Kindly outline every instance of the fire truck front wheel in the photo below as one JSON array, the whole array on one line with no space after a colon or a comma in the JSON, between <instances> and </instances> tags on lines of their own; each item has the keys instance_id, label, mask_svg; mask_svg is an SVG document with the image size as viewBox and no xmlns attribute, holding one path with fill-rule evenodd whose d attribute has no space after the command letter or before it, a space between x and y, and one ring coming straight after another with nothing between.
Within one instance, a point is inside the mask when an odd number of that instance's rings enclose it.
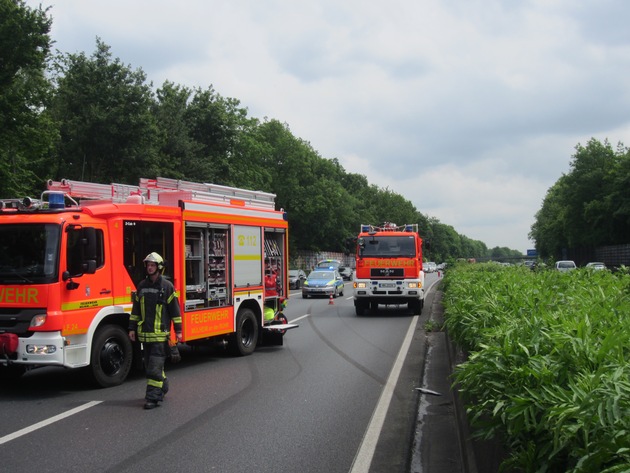
<instances>
[{"instance_id":1,"label":"fire truck front wheel","mask_svg":"<svg viewBox=\"0 0 630 473\"><path fill-rule=\"evenodd\" d=\"M424 303L424 300L418 299L419 300L414 300L409 302L408 307L412 312L415 315L421 315Z\"/></svg>"},{"instance_id":2,"label":"fire truck front wheel","mask_svg":"<svg viewBox=\"0 0 630 473\"><path fill-rule=\"evenodd\" d=\"M97 386L104 387L108 387L120 385L126 378L131 368L133 353L132 345L127 332L120 325L105 325L97 330L96 334L93 340L91 353L90 374L92 379Z\"/></svg>"},{"instance_id":3,"label":"fire truck front wheel","mask_svg":"<svg viewBox=\"0 0 630 473\"><path fill-rule=\"evenodd\" d=\"M252 310L248 308L243 308L237 313L236 327L235 331L230 341L231 352L235 355L240 356L244 356L252 354L257 346L259 329L257 318Z\"/></svg>"},{"instance_id":4,"label":"fire truck front wheel","mask_svg":"<svg viewBox=\"0 0 630 473\"><path fill-rule=\"evenodd\" d=\"M355 311L357 316L361 316L364 315L369 305L370 304L366 301L362 300L355 300Z\"/></svg>"}]
</instances>

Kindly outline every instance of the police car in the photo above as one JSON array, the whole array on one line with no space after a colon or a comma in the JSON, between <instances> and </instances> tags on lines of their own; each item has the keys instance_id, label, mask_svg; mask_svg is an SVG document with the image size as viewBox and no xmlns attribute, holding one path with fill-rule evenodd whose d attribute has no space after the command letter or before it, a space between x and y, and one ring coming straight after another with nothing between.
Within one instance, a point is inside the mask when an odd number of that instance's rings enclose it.
<instances>
[{"instance_id":1,"label":"police car","mask_svg":"<svg viewBox=\"0 0 630 473\"><path fill-rule=\"evenodd\" d=\"M343 294L344 288L344 284L341 274L336 270L323 269L319 268L312 271L304 282L302 288L302 297L307 298L310 296L317 296L336 297Z\"/></svg>"}]
</instances>

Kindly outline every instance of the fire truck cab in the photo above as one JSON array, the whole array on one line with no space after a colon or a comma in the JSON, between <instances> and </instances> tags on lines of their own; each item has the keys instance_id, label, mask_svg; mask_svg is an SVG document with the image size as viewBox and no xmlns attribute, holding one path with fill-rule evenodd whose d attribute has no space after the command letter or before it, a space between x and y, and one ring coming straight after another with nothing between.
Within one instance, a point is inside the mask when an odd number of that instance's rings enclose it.
<instances>
[{"instance_id":1,"label":"fire truck cab","mask_svg":"<svg viewBox=\"0 0 630 473\"><path fill-rule=\"evenodd\" d=\"M0 201L0 355L0 375L14 375L37 366L85 367L97 385L104 387L121 384L129 374L134 358L141 361L139 344L132 344L126 331L136 285L145 275L143 258L155 250L165 259L164 276L173 282L181 303L183 342L191 344L221 341L236 355L249 355L261 343L281 344L286 330L298 326L286 322L282 309L288 294L288 227L286 213L275 209L274 194L163 178L141 180L138 186L114 184L108 185L74 181L49 181L41 199L7 199Z\"/></svg>"},{"instance_id":2,"label":"fire truck cab","mask_svg":"<svg viewBox=\"0 0 630 473\"><path fill-rule=\"evenodd\" d=\"M354 281L354 303L357 316L363 315L367 309L378 310L379 304L391 305L406 304L414 314L420 314L424 304L424 274L422 266L422 239L418 235L418 224L408 224L400 226L387 222L380 226L362 225L356 241L356 267Z\"/></svg>"}]
</instances>

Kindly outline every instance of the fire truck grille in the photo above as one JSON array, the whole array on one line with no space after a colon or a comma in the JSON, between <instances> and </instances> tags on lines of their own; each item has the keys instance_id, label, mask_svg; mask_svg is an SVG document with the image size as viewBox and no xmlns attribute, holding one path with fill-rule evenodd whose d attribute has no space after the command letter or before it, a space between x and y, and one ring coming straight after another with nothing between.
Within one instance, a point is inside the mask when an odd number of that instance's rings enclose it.
<instances>
[{"instance_id":1,"label":"fire truck grille","mask_svg":"<svg viewBox=\"0 0 630 473\"><path fill-rule=\"evenodd\" d=\"M400 278L404 277L404 268L372 268L370 274L371 278L390 278L394 277L396 278Z\"/></svg>"}]
</instances>

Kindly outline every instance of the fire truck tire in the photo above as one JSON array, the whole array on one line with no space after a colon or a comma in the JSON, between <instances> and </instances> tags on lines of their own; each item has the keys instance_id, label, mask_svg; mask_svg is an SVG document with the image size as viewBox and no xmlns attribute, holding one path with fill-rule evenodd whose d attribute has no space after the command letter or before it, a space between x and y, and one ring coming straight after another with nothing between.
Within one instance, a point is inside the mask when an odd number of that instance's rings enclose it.
<instances>
[{"instance_id":1,"label":"fire truck tire","mask_svg":"<svg viewBox=\"0 0 630 473\"><path fill-rule=\"evenodd\" d=\"M365 313L367 307L367 303L364 303L360 301L355 301L355 311L357 316L363 316Z\"/></svg>"},{"instance_id":2,"label":"fire truck tire","mask_svg":"<svg viewBox=\"0 0 630 473\"><path fill-rule=\"evenodd\" d=\"M93 381L96 385L105 388L120 385L126 378L132 366L133 351L132 344L128 336L128 332L118 325L105 325L97 330L92 344L91 355L90 374Z\"/></svg>"},{"instance_id":3,"label":"fire truck tire","mask_svg":"<svg viewBox=\"0 0 630 473\"><path fill-rule=\"evenodd\" d=\"M257 345L259 329L257 318L252 310L248 308L240 309L237 315L235 332L230 341L231 352L237 356L245 356L253 353Z\"/></svg>"},{"instance_id":4,"label":"fire truck tire","mask_svg":"<svg viewBox=\"0 0 630 473\"><path fill-rule=\"evenodd\" d=\"M409 302L408 306L414 315L419 315L422 313L423 305L424 301L422 300L414 300L416 301Z\"/></svg>"}]
</instances>

